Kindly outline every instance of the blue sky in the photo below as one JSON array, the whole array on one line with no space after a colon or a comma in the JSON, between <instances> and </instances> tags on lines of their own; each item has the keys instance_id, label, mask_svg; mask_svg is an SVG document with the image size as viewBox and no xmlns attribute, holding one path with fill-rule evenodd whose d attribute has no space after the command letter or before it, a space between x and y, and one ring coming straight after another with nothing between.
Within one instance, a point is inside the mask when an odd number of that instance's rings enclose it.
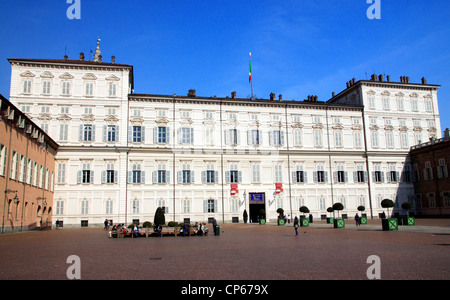
<instances>
[{"instance_id":1,"label":"blue sky","mask_svg":"<svg viewBox=\"0 0 450 300\"><path fill-rule=\"evenodd\" d=\"M369 20L365 14L370 5L364 0L289 0L277 1L255 0L119 0L81 0L81 20L68 20L66 12L70 5L64 0L0 0L2 16L0 23L0 93L9 98L10 66L6 58L63 58L66 49L71 59L78 59L81 51L89 58L89 50L95 50L97 36L101 38L101 48L104 61L109 62L112 55L116 56L116 62L135 66L135 93L187 95L188 89L197 89L197 95L225 97L236 91L238 97L250 97L250 86L248 82L248 53L252 52L254 91L257 98L268 98L270 93L283 94L284 99L304 100L308 95L319 95L319 100L327 101L333 91L337 93L345 89L347 81L354 77L358 80L369 78L372 73L390 75L393 81L399 81L400 76L409 76L414 83L419 83L422 77L427 77L428 83L442 85L438 93L442 129L450 126L450 67L450 0L381 0L381 20Z\"/></svg>"}]
</instances>

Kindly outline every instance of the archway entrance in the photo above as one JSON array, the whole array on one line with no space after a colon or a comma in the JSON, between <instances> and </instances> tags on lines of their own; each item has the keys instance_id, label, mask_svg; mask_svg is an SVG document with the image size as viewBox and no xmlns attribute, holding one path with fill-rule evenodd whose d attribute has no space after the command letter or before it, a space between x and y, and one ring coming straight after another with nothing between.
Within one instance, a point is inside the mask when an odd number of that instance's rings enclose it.
<instances>
[{"instance_id":1,"label":"archway entrance","mask_svg":"<svg viewBox=\"0 0 450 300\"><path fill-rule=\"evenodd\" d=\"M266 219L265 200L265 193L249 193L249 209L250 211L249 215L250 221L252 223L258 223L260 219Z\"/></svg>"}]
</instances>

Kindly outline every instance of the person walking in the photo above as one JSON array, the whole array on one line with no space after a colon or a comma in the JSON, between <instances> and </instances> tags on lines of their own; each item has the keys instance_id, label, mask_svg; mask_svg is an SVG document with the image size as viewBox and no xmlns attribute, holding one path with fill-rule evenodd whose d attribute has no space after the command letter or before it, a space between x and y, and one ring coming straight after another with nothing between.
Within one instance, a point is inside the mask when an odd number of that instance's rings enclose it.
<instances>
[{"instance_id":1,"label":"person walking","mask_svg":"<svg viewBox=\"0 0 450 300\"><path fill-rule=\"evenodd\" d=\"M297 237L299 236L298 232L299 222L297 216L296 216L294 220L294 225L296 236Z\"/></svg>"},{"instance_id":2,"label":"person walking","mask_svg":"<svg viewBox=\"0 0 450 300\"><path fill-rule=\"evenodd\" d=\"M356 212L355 219L356 226L360 226L361 222L360 219L361 221L359 214L358 216L358 212L357 214Z\"/></svg>"}]
</instances>

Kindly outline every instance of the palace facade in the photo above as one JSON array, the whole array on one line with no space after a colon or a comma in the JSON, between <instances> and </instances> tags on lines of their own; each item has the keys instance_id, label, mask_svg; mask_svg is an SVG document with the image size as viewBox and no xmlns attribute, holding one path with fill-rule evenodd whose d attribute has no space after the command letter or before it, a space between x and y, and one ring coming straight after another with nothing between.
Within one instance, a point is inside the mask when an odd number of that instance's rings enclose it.
<instances>
[{"instance_id":1,"label":"palace facade","mask_svg":"<svg viewBox=\"0 0 450 300\"><path fill-rule=\"evenodd\" d=\"M315 95L301 101L285 100L273 93L266 99L237 98L236 91L223 98L198 96L195 90L189 90L186 96L142 94L134 94L133 66L103 61L98 47L93 61L85 61L82 53L79 60L59 59L9 59L12 69L10 100L32 119L60 145L56 160L53 218L63 221L64 226L92 226L102 224L106 218L121 223L152 221L157 207L163 207L167 220L207 221L214 217L220 222L242 222L244 209L252 222L263 216L269 221L277 219L277 209L282 208L289 217L300 216L299 206L307 206L314 218L324 218L332 203L341 202L344 206L342 214L353 218L359 205L365 206L367 216L377 218L384 210L379 203L388 197L397 203L393 212L403 214L401 203L408 201L415 203L412 168L408 154L411 146L441 135L437 95L438 85L427 84L425 77L421 83L410 83L409 77L401 77L399 83L375 74L370 80L348 81L346 89L325 102L318 101Z\"/></svg>"}]
</instances>

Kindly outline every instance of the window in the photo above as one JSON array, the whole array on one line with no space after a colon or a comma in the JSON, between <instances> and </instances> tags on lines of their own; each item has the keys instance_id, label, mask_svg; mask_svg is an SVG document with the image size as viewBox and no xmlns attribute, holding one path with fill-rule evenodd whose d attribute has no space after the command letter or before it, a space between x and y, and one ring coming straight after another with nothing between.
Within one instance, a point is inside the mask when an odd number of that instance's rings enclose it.
<instances>
[{"instance_id":1,"label":"window","mask_svg":"<svg viewBox=\"0 0 450 300\"><path fill-rule=\"evenodd\" d=\"M321 130L316 130L315 129L314 134L315 147L322 147L323 145L323 135Z\"/></svg>"},{"instance_id":2,"label":"window","mask_svg":"<svg viewBox=\"0 0 450 300\"><path fill-rule=\"evenodd\" d=\"M390 98L388 97L383 97L383 107L385 110L389 110L390 108Z\"/></svg>"},{"instance_id":3,"label":"window","mask_svg":"<svg viewBox=\"0 0 450 300\"><path fill-rule=\"evenodd\" d=\"M118 126L112 125L105 125L105 128L104 128L106 136L106 141L109 142L113 142L118 141Z\"/></svg>"},{"instance_id":4,"label":"window","mask_svg":"<svg viewBox=\"0 0 450 300\"><path fill-rule=\"evenodd\" d=\"M213 199L208 199L210 200L205 200L205 213L213 213L217 212L217 201Z\"/></svg>"},{"instance_id":5,"label":"window","mask_svg":"<svg viewBox=\"0 0 450 300\"><path fill-rule=\"evenodd\" d=\"M302 131L299 129L295 129L293 133L294 133L294 146L302 146Z\"/></svg>"},{"instance_id":6,"label":"window","mask_svg":"<svg viewBox=\"0 0 450 300\"><path fill-rule=\"evenodd\" d=\"M393 132L391 131L386 131L386 146L389 148L393 148L394 146L394 139Z\"/></svg>"},{"instance_id":7,"label":"window","mask_svg":"<svg viewBox=\"0 0 450 300\"><path fill-rule=\"evenodd\" d=\"M43 81L42 84L42 93L45 95L49 95L50 93L50 81Z\"/></svg>"},{"instance_id":8,"label":"window","mask_svg":"<svg viewBox=\"0 0 450 300\"><path fill-rule=\"evenodd\" d=\"M94 171L91 171L90 163L83 163L82 167L82 171L79 172L79 178L78 183L87 184L92 184L93 182Z\"/></svg>"},{"instance_id":9,"label":"window","mask_svg":"<svg viewBox=\"0 0 450 300\"><path fill-rule=\"evenodd\" d=\"M183 202L183 212L186 213L190 213L191 202L190 199L184 199Z\"/></svg>"},{"instance_id":10,"label":"window","mask_svg":"<svg viewBox=\"0 0 450 300\"><path fill-rule=\"evenodd\" d=\"M362 147L362 135L360 131L355 131L354 134L354 147Z\"/></svg>"},{"instance_id":11,"label":"window","mask_svg":"<svg viewBox=\"0 0 450 300\"><path fill-rule=\"evenodd\" d=\"M204 114L205 119L213 119L214 117L214 112L206 111Z\"/></svg>"},{"instance_id":12,"label":"window","mask_svg":"<svg viewBox=\"0 0 450 300\"><path fill-rule=\"evenodd\" d=\"M61 106L60 109L60 113L63 114L69 114L69 107L65 106Z\"/></svg>"},{"instance_id":13,"label":"window","mask_svg":"<svg viewBox=\"0 0 450 300\"><path fill-rule=\"evenodd\" d=\"M237 116L236 113L229 113L228 116L228 120L234 120L232 121L237 120Z\"/></svg>"},{"instance_id":14,"label":"window","mask_svg":"<svg viewBox=\"0 0 450 300\"><path fill-rule=\"evenodd\" d=\"M214 165L212 164L207 164L206 168L207 170L202 172L202 182L205 183L214 183L218 182L218 172L214 170Z\"/></svg>"},{"instance_id":15,"label":"window","mask_svg":"<svg viewBox=\"0 0 450 300\"><path fill-rule=\"evenodd\" d=\"M370 96L368 97L369 101L369 108L371 109L375 109L375 98L374 96Z\"/></svg>"},{"instance_id":16,"label":"window","mask_svg":"<svg viewBox=\"0 0 450 300\"><path fill-rule=\"evenodd\" d=\"M356 170L354 173L354 182L357 183L362 183L367 182L367 173L368 172L364 171L364 164L357 164L356 166Z\"/></svg>"},{"instance_id":17,"label":"window","mask_svg":"<svg viewBox=\"0 0 450 300\"><path fill-rule=\"evenodd\" d=\"M111 97L116 97L117 95L117 84L114 82L109 82L108 85L108 96Z\"/></svg>"},{"instance_id":18,"label":"window","mask_svg":"<svg viewBox=\"0 0 450 300\"><path fill-rule=\"evenodd\" d=\"M275 130L270 132L270 145L279 146L285 145L284 144L284 132L280 130Z\"/></svg>"},{"instance_id":19,"label":"window","mask_svg":"<svg viewBox=\"0 0 450 300\"><path fill-rule=\"evenodd\" d=\"M295 170L292 175L293 175L293 182L296 183L306 183L307 181L307 175L306 171L303 170L303 165L297 165Z\"/></svg>"},{"instance_id":20,"label":"window","mask_svg":"<svg viewBox=\"0 0 450 300\"><path fill-rule=\"evenodd\" d=\"M102 182L105 183L117 183L118 171L116 171L114 170L115 166L114 163L107 163L106 167L106 171L103 172L102 177Z\"/></svg>"},{"instance_id":21,"label":"window","mask_svg":"<svg viewBox=\"0 0 450 300\"><path fill-rule=\"evenodd\" d=\"M374 169L375 171L373 173L373 181L377 183L381 183L384 182L384 172L381 171L381 165L379 164L374 164Z\"/></svg>"},{"instance_id":22,"label":"window","mask_svg":"<svg viewBox=\"0 0 450 300\"><path fill-rule=\"evenodd\" d=\"M432 101L431 99L427 99L425 100L426 110L428 112L432 112L433 110L433 106Z\"/></svg>"},{"instance_id":23,"label":"window","mask_svg":"<svg viewBox=\"0 0 450 300\"><path fill-rule=\"evenodd\" d=\"M185 184L194 183L194 171L191 171L189 163L183 163L182 166L182 170L178 172L178 183L183 183Z\"/></svg>"},{"instance_id":24,"label":"window","mask_svg":"<svg viewBox=\"0 0 450 300\"><path fill-rule=\"evenodd\" d=\"M10 168L11 170L10 179L15 180L17 179L17 173L18 157L18 153L14 151L12 151L11 168Z\"/></svg>"},{"instance_id":25,"label":"window","mask_svg":"<svg viewBox=\"0 0 450 300\"><path fill-rule=\"evenodd\" d=\"M67 96L69 96L71 92L71 83L67 81L63 81L62 84L62 95Z\"/></svg>"},{"instance_id":26,"label":"window","mask_svg":"<svg viewBox=\"0 0 450 300\"><path fill-rule=\"evenodd\" d=\"M133 199L132 204L132 213L135 214L139 214L140 212L140 201L137 199Z\"/></svg>"},{"instance_id":27,"label":"window","mask_svg":"<svg viewBox=\"0 0 450 300\"><path fill-rule=\"evenodd\" d=\"M262 133L260 130L249 130L248 133L248 144L251 145L261 145L261 141Z\"/></svg>"},{"instance_id":28,"label":"window","mask_svg":"<svg viewBox=\"0 0 450 300\"><path fill-rule=\"evenodd\" d=\"M191 112L189 111L181 111L181 118L184 119L190 119L191 117Z\"/></svg>"},{"instance_id":29,"label":"window","mask_svg":"<svg viewBox=\"0 0 450 300\"><path fill-rule=\"evenodd\" d=\"M205 138L204 145L210 145L208 146L214 145L214 127L210 126L206 126L205 128L204 135Z\"/></svg>"},{"instance_id":30,"label":"window","mask_svg":"<svg viewBox=\"0 0 450 300\"><path fill-rule=\"evenodd\" d=\"M84 107L83 110L83 114L86 115L92 115L93 113L93 108L91 107Z\"/></svg>"},{"instance_id":31,"label":"window","mask_svg":"<svg viewBox=\"0 0 450 300\"><path fill-rule=\"evenodd\" d=\"M156 142L162 144L168 143L169 133L169 131L167 127L156 127L156 131L155 131L157 139Z\"/></svg>"},{"instance_id":32,"label":"window","mask_svg":"<svg viewBox=\"0 0 450 300\"><path fill-rule=\"evenodd\" d=\"M403 181L403 182L410 183L411 181L411 167L409 164L405 164L407 165L404 165L404 169L402 173L403 179L402 177Z\"/></svg>"},{"instance_id":33,"label":"window","mask_svg":"<svg viewBox=\"0 0 450 300\"><path fill-rule=\"evenodd\" d=\"M327 208L326 205L326 199L324 197L320 197L319 200L319 209L321 210L325 210Z\"/></svg>"},{"instance_id":34,"label":"window","mask_svg":"<svg viewBox=\"0 0 450 300\"><path fill-rule=\"evenodd\" d=\"M141 164L139 163L133 163L132 166L132 171L129 172L129 182L132 183L138 184L143 183L145 182L144 177L145 176L143 171L141 169Z\"/></svg>"},{"instance_id":35,"label":"window","mask_svg":"<svg viewBox=\"0 0 450 300\"><path fill-rule=\"evenodd\" d=\"M323 164L319 164L316 166L316 170L318 170L314 172L314 182L317 183L323 183L328 182L328 172L324 171L324 167Z\"/></svg>"},{"instance_id":36,"label":"window","mask_svg":"<svg viewBox=\"0 0 450 300\"><path fill-rule=\"evenodd\" d=\"M82 134L82 141L92 141L94 140L95 132L95 125L87 124L83 125L81 125L83 129Z\"/></svg>"},{"instance_id":37,"label":"window","mask_svg":"<svg viewBox=\"0 0 450 300\"><path fill-rule=\"evenodd\" d=\"M230 171L226 171L225 173L226 181L227 185L229 183L241 183L242 181L242 172L238 170L237 164L233 163L231 164L230 165Z\"/></svg>"},{"instance_id":38,"label":"window","mask_svg":"<svg viewBox=\"0 0 450 300\"><path fill-rule=\"evenodd\" d=\"M402 148L408 148L409 146L408 140L408 136L407 132L401 132L400 134L401 140L401 144Z\"/></svg>"},{"instance_id":39,"label":"window","mask_svg":"<svg viewBox=\"0 0 450 300\"><path fill-rule=\"evenodd\" d=\"M226 133L225 140L226 138L226 144L231 145L236 145L240 144L240 131L236 129L229 129Z\"/></svg>"},{"instance_id":40,"label":"window","mask_svg":"<svg viewBox=\"0 0 450 300\"><path fill-rule=\"evenodd\" d=\"M23 93L26 94L31 94L31 89L32 81L30 80L25 80L23 83Z\"/></svg>"},{"instance_id":41,"label":"window","mask_svg":"<svg viewBox=\"0 0 450 300\"><path fill-rule=\"evenodd\" d=\"M66 183L66 163L58 163L57 178L57 182L58 184L62 184Z\"/></svg>"},{"instance_id":42,"label":"window","mask_svg":"<svg viewBox=\"0 0 450 300\"><path fill-rule=\"evenodd\" d=\"M94 83L90 82L86 82L88 83L85 83L85 96L93 96L94 94Z\"/></svg>"},{"instance_id":43,"label":"window","mask_svg":"<svg viewBox=\"0 0 450 300\"><path fill-rule=\"evenodd\" d=\"M143 127L141 126L133 126L132 129L132 142L135 143L139 143L143 142Z\"/></svg>"},{"instance_id":44,"label":"window","mask_svg":"<svg viewBox=\"0 0 450 300\"><path fill-rule=\"evenodd\" d=\"M396 167L395 164L389 164L389 172L387 178L388 176L388 182L399 182L399 172L396 171Z\"/></svg>"},{"instance_id":45,"label":"window","mask_svg":"<svg viewBox=\"0 0 450 300\"><path fill-rule=\"evenodd\" d=\"M64 142L68 140L68 124L60 124L60 131L59 140Z\"/></svg>"},{"instance_id":46,"label":"window","mask_svg":"<svg viewBox=\"0 0 450 300\"><path fill-rule=\"evenodd\" d=\"M439 166L437 168L438 178L447 178L448 176L448 172L447 167L445 163L445 159L439 159Z\"/></svg>"},{"instance_id":47,"label":"window","mask_svg":"<svg viewBox=\"0 0 450 300\"><path fill-rule=\"evenodd\" d=\"M165 164L158 164L157 176L156 183L158 183L163 184L168 183L167 180L167 171L165 170L166 166Z\"/></svg>"},{"instance_id":48,"label":"window","mask_svg":"<svg viewBox=\"0 0 450 300\"><path fill-rule=\"evenodd\" d=\"M337 171L335 171L334 176L335 182L338 183L343 183L348 182L347 174L348 173L344 171L344 165L342 164L337 164Z\"/></svg>"},{"instance_id":49,"label":"window","mask_svg":"<svg viewBox=\"0 0 450 300\"><path fill-rule=\"evenodd\" d=\"M3 145L0 144L0 176L4 176L6 175L7 157L7 147Z\"/></svg>"},{"instance_id":50,"label":"window","mask_svg":"<svg viewBox=\"0 0 450 300\"><path fill-rule=\"evenodd\" d=\"M274 167L274 178L276 183L281 183L283 182L282 175L282 165L280 164L275 164Z\"/></svg>"},{"instance_id":51,"label":"window","mask_svg":"<svg viewBox=\"0 0 450 300\"><path fill-rule=\"evenodd\" d=\"M260 164L252 164L252 183L259 183L261 182L260 177Z\"/></svg>"},{"instance_id":52,"label":"window","mask_svg":"<svg viewBox=\"0 0 450 300\"><path fill-rule=\"evenodd\" d=\"M178 134L180 144L193 144L194 136L194 129L192 128L179 128Z\"/></svg>"},{"instance_id":53,"label":"window","mask_svg":"<svg viewBox=\"0 0 450 300\"><path fill-rule=\"evenodd\" d=\"M57 200L56 203L56 208L55 215L64 215L64 201L62 200Z\"/></svg>"},{"instance_id":54,"label":"window","mask_svg":"<svg viewBox=\"0 0 450 300\"><path fill-rule=\"evenodd\" d=\"M343 145L343 141L342 132L340 131L336 131L334 132L335 142L335 147L342 147Z\"/></svg>"},{"instance_id":55,"label":"window","mask_svg":"<svg viewBox=\"0 0 450 300\"><path fill-rule=\"evenodd\" d=\"M413 111L418 111L418 99L416 98L412 98L411 101L411 106Z\"/></svg>"},{"instance_id":56,"label":"window","mask_svg":"<svg viewBox=\"0 0 450 300\"><path fill-rule=\"evenodd\" d=\"M113 213L113 200L106 200L105 203L105 214L110 215L114 214Z\"/></svg>"},{"instance_id":57,"label":"window","mask_svg":"<svg viewBox=\"0 0 450 300\"><path fill-rule=\"evenodd\" d=\"M88 215L89 211L89 201L87 200L82 200L81 203L81 215Z\"/></svg>"},{"instance_id":58,"label":"window","mask_svg":"<svg viewBox=\"0 0 450 300\"><path fill-rule=\"evenodd\" d=\"M401 111L405 110L404 109L404 99L401 97L400 96L397 100L397 109Z\"/></svg>"},{"instance_id":59,"label":"window","mask_svg":"<svg viewBox=\"0 0 450 300\"><path fill-rule=\"evenodd\" d=\"M372 131L371 134L372 140L371 138L372 142L372 147L377 148L379 147L379 135L377 131Z\"/></svg>"}]
</instances>

